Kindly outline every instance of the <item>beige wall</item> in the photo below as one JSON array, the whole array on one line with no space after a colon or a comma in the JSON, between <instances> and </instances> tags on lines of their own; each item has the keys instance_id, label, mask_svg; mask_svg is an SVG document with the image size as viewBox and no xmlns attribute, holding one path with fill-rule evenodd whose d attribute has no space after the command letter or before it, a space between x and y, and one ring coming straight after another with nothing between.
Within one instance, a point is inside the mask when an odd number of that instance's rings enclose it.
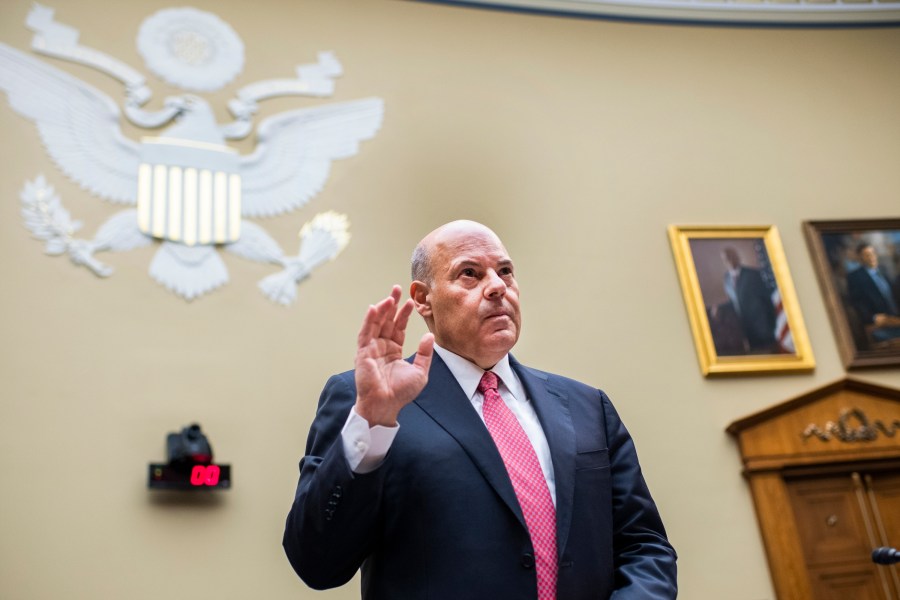
<instances>
[{"instance_id":1,"label":"beige wall","mask_svg":"<svg viewBox=\"0 0 900 600\"><path fill-rule=\"evenodd\" d=\"M634 435L649 483L679 554L682 597L692 600L760 600L773 597L753 509L734 443L723 431L730 421L845 376L799 224L805 219L897 216L900 187L900 29L836 30L719 29L577 20L376 0L232 1L195 0L193 6L215 12L232 25L246 42L247 66L237 81L212 97L224 121L224 102L241 84L290 74L296 63L312 61L317 50L334 49L346 68L335 99L381 96L387 105L384 129L357 156L336 164L324 190L307 208L263 223L287 250L295 248L297 228L319 210L347 212L354 236L344 254L301 286L297 305L286 310L262 298L254 284L275 269L224 255L232 280L224 289L189 304L169 294L146 275L154 248L99 256L117 269L104 281L58 257L48 257L22 226L17 197L24 181L44 172L89 236L118 209L88 195L51 166L30 123L0 107L0 348L0 597L13 599L184 598L355 598L358 584L317 596L296 580L280 549L282 523L296 484L296 468L321 385L328 374L351 367L356 329L367 304L408 279L407 260L415 241L436 225L459 216L480 220L498 230L518 264L526 327L515 354L524 362L581 379L608 391ZM665 229L672 224L774 224L779 227L818 365L813 374L705 380L700 374ZM159 497L145 488L146 463L164 459L164 435L196 419L210 435L219 461L233 464L235 488L207 502ZM81 30L83 41L145 70L133 43L141 19L170 2L56 1L57 17ZM0 40L26 50L28 0L4 0L0 8ZM120 86L85 67L62 66L121 100ZM900 369L861 372L858 377L900 388ZM314 102L287 99L266 103L264 115ZM152 79L157 101L175 91Z\"/></svg>"}]
</instances>

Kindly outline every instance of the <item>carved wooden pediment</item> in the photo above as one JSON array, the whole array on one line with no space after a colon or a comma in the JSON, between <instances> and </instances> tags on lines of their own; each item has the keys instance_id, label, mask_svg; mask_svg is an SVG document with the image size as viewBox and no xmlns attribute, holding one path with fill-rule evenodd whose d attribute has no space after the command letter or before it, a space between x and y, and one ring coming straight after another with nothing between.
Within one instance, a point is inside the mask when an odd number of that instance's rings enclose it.
<instances>
[{"instance_id":1,"label":"carved wooden pediment","mask_svg":"<svg viewBox=\"0 0 900 600\"><path fill-rule=\"evenodd\" d=\"M900 391L848 378L809 392L765 410L736 421L727 428L728 432L737 437L745 469L749 471L847 461L900 457Z\"/></svg>"}]
</instances>

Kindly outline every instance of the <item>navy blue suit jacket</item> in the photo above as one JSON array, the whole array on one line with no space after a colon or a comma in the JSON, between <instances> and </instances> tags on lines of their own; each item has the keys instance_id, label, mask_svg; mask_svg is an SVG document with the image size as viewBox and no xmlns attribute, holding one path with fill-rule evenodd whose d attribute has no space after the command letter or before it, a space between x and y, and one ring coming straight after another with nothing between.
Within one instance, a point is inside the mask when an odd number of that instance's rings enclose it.
<instances>
[{"instance_id":1,"label":"navy blue suit jacket","mask_svg":"<svg viewBox=\"0 0 900 600\"><path fill-rule=\"evenodd\" d=\"M738 301L738 310L742 329L751 351L758 351L777 352L775 334L777 315L771 297L772 292L766 284L759 269L741 266L735 290Z\"/></svg>"},{"instance_id":2,"label":"navy blue suit jacket","mask_svg":"<svg viewBox=\"0 0 900 600\"><path fill-rule=\"evenodd\" d=\"M890 314L896 316L896 312L882 293L872 277L865 268L860 267L848 274L847 279L848 296L852 305L857 311L864 324L869 325L873 323L876 314ZM881 269L882 276L887 281L887 277Z\"/></svg>"},{"instance_id":3,"label":"navy blue suit jacket","mask_svg":"<svg viewBox=\"0 0 900 600\"><path fill-rule=\"evenodd\" d=\"M443 361L435 353L427 386L399 415L400 429L383 464L371 474L352 474L344 455L340 432L356 397L353 371L331 377L324 388L308 440L295 499L287 519L283 545L293 568L308 585L319 590L343 585L362 567L362 597L366 599L417 600L525 600L537 597L533 550L521 510L499 453L481 419ZM605 393L575 381L525 367L510 357L540 420L551 451L556 483L559 563L558 600L607 599L661 600L676 598L676 557L642 475L632 440Z\"/></svg>"}]
</instances>

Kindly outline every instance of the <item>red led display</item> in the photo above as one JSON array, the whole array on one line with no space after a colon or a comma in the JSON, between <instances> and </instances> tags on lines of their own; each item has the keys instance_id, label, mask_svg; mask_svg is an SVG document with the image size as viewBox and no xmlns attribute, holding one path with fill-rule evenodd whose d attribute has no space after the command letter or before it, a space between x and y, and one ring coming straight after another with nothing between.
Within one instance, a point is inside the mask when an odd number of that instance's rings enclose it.
<instances>
[{"instance_id":1,"label":"red led display","mask_svg":"<svg viewBox=\"0 0 900 600\"><path fill-rule=\"evenodd\" d=\"M220 475L220 468L216 465L195 465L192 469L190 480L191 485L196 486L215 486L218 484Z\"/></svg>"},{"instance_id":2,"label":"red led display","mask_svg":"<svg viewBox=\"0 0 900 600\"><path fill-rule=\"evenodd\" d=\"M148 486L152 489L193 490L204 490L227 489L231 488L231 470L230 465L224 464L220 465L208 463L209 464L181 464L177 465L165 464L151 464L149 470Z\"/></svg>"}]
</instances>

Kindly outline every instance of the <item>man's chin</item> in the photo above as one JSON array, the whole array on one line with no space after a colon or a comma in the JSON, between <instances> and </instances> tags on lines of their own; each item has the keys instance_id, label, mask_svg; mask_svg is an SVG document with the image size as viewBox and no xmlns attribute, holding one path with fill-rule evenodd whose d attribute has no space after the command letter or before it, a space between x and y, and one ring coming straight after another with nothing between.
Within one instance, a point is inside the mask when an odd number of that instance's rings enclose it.
<instances>
[{"instance_id":1,"label":"man's chin","mask_svg":"<svg viewBox=\"0 0 900 600\"><path fill-rule=\"evenodd\" d=\"M489 334L481 341L484 348L493 350L495 353L504 354L510 351L517 341L518 335L517 330L504 328L499 330L494 331Z\"/></svg>"}]
</instances>

